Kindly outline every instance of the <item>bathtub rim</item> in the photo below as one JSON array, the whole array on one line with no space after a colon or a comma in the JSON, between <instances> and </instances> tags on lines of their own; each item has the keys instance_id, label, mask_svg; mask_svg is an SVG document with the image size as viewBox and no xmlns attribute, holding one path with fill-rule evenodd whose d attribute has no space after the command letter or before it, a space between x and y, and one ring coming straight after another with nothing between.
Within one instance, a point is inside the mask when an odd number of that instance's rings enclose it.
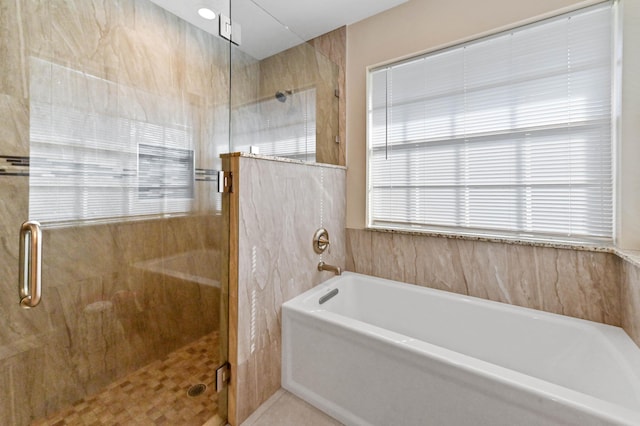
<instances>
[{"instance_id":1,"label":"bathtub rim","mask_svg":"<svg viewBox=\"0 0 640 426\"><path fill-rule=\"evenodd\" d=\"M593 326L600 332L611 334L616 342L638 349L625 332L619 327L504 303L415 285L352 272L344 272L342 276L336 276L286 302L282 306L283 321L282 382L285 387L297 386L293 380L290 366L285 364L288 344L285 315L292 320L304 321L311 327L318 327L317 320L331 327L321 327L323 331L336 335L336 329L345 330L356 333L390 347L409 352L413 356L425 356L439 363L458 368L469 374L497 382L505 386L515 388L524 392L529 392L532 396L556 401L605 421L631 425L640 424L640 407L637 412L625 406L595 397L588 394L458 352L330 311L317 305L317 301L320 296L340 285L348 285L346 278L353 277L362 277L392 284L401 285L453 299L463 298L473 303L488 304L496 308L511 311L526 311L555 320L570 321L572 325L580 327ZM313 400L302 398L313 404Z\"/></svg>"}]
</instances>

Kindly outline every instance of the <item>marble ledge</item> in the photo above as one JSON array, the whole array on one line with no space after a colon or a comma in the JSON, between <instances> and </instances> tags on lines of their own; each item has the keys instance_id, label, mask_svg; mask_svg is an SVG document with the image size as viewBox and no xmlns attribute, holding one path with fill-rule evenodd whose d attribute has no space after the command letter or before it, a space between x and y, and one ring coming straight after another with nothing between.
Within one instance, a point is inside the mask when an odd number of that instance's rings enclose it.
<instances>
[{"instance_id":1,"label":"marble ledge","mask_svg":"<svg viewBox=\"0 0 640 426\"><path fill-rule=\"evenodd\" d=\"M640 268L640 250L635 250L623 249L613 246L582 243L578 243L555 241L545 241L514 238L507 238L449 233L429 231L408 230L385 228L379 228L367 227L362 230L375 232L428 237L445 238L472 241L476 241L507 244L570 250L586 251L612 254L633 265Z\"/></svg>"},{"instance_id":2,"label":"marble ledge","mask_svg":"<svg viewBox=\"0 0 640 426\"><path fill-rule=\"evenodd\" d=\"M259 154L255 154L243 152L232 152L234 153L221 154L220 157L223 158L230 158L235 157L250 158L277 162L298 164L310 166L346 170L346 166L336 165L325 163L307 162L302 160L298 160L282 157L272 156Z\"/></svg>"},{"instance_id":3,"label":"marble ledge","mask_svg":"<svg viewBox=\"0 0 640 426\"><path fill-rule=\"evenodd\" d=\"M640 268L640 250L636 250L622 249L615 247L611 248L611 253L616 255L623 260L631 264L632 265Z\"/></svg>"}]
</instances>

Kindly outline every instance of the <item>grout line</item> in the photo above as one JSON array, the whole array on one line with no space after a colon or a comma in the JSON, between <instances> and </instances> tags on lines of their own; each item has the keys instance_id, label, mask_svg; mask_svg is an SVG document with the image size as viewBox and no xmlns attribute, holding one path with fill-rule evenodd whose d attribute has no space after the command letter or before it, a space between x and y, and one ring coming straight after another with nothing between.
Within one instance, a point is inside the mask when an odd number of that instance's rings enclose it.
<instances>
[{"instance_id":1,"label":"grout line","mask_svg":"<svg viewBox=\"0 0 640 426\"><path fill-rule=\"evenodd\" d=\"M240 426L251 426L257 423L260 418L265 414L286 394L283 388L280 388L266 401L243 422Z\"/></svg>"}]
</instances>

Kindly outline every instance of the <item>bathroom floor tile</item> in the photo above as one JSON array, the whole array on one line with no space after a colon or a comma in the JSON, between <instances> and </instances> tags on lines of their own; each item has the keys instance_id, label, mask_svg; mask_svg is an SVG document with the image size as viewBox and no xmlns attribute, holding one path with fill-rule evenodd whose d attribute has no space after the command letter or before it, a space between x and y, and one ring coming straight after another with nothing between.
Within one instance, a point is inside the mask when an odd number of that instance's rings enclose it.
<instances>
[{"instance_id":1,"label":"bathroom floor tile","mask_svg":"<svg viewBox=\"0 0 640 426\"><path fill-rule=\"evenodd\" d=\"M134 372L112 384L99 393L88 397L45 419L34 422L33 426L92 425L169 425L200 426L217 414L217 395L215 391L215 373L214 368L218 363L218 333L212 333ZM206 391L192 398L187 393L189 387L201 383L206 385Z\"/></svg>"},{"instance_id":2,"label":"bathroom floor tile","mask_svg":"<svg viewBox=\"0 0 640 426\"><path fill-rule=\"evenodd\" d=\"M303 425L314 426L339 426L343 424L341 423L282 388L270 398L257 409L241 426L299 426Z\"/></svg>"}]
</instances>

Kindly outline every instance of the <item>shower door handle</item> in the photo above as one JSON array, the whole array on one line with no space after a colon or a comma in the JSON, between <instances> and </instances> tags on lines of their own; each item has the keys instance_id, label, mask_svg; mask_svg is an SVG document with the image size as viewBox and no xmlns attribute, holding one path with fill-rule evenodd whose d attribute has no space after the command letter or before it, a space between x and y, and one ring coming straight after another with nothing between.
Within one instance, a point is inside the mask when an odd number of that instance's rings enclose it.
<instances>
[{"instance_id":1,"label":"shower door handle","mask_svg":"<svg viewBox=\"0 0 640 426\"><path fill-rule=\"evenodd\" d=\"M42 234L39 223L35 221L27 221L22 224L20 231L19 266L19 284L20 304L24 309L32 308L38 305L41 299L41 265L42 243Z\"/></svg>"}]
</instances>

